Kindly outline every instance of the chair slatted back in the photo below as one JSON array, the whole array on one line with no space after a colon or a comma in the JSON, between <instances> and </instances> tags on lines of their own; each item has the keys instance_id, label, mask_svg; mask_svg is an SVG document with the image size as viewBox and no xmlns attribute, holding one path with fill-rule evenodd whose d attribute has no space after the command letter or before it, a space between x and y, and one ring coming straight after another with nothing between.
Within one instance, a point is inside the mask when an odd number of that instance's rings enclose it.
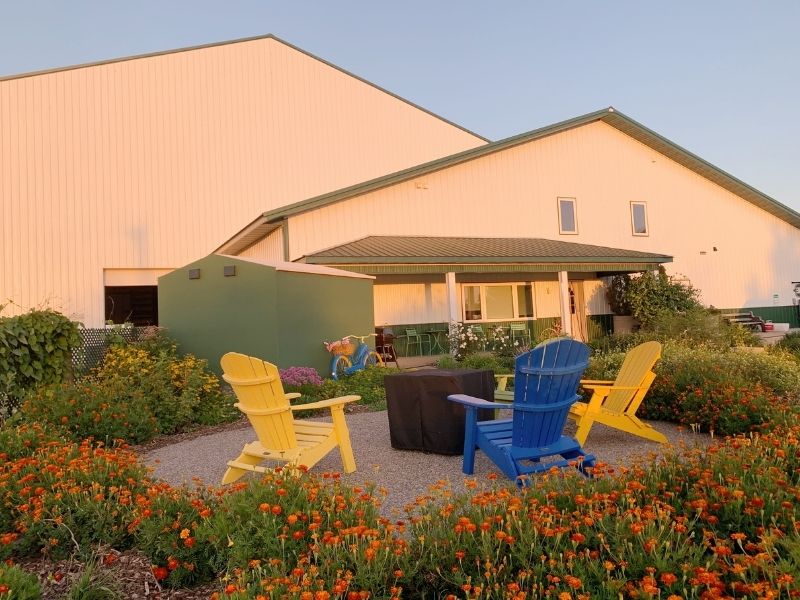
<instances>
[{"instance_id":1,"label":"chair slatted back","mask_svg":"<svg viewBox=\"0 0 800 600\"><path fill-rule=\"evenodd\" d=\"M512 447L529 448L537 448L547 446L557 441L562 434L570 407L578 398L577 390L581 376L588 365L590 350L585 344L568 338L557 338L545 342L516 358L513 413Z\"/></svg>"},{"instance_id":2,"label":"chair slatted back","mask_svg":"<svg viewBox=\"0 0 800 600\"><path fill-rule=\"evenodd\" d=\"M275 365L257 358L237 353L227 353L220 360L224 372L223 379L231 385L239 401L236 405L247 416L261 443L264 447L279 451L295 448L297 444L294 428L294 421L288 400L285 395L280 378L278 369Z\"/></svg>"},{"instance_id":3,"label":"chair slatted back","mask_svg":"<svg viewBox=\"0 0 800 600\"><path fill-rule=\"evenodd\" d=\"M656 376L652 369L661 356L661 344L656 341L650 341L635 347L627 353L613 386L627 389L613 389L603 403L603 409L616 413L623 413L631 409L635 412L638 406L632 407L631 403L643 387L645 392Z\"/></svg>"},{"instance_id":4,"label":"chair slatted back","mask_svg":"<svg viewBox=\"0 0 800 600\"><path fill-rule=\"evenodd\" d=\"M526 332L527 330L527 326L523 323L516 323L512 322L509 326L509 330L511 331Z\"/></svg>"}]
</instances>

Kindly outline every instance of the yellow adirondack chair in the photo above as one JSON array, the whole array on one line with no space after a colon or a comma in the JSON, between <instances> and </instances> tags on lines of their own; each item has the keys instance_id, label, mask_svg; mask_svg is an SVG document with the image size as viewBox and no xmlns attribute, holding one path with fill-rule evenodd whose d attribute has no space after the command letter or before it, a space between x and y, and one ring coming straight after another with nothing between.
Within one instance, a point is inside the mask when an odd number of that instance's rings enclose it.
<instances>
[{"instance_id":1,"label":"yellow adirondack chair","mask_svg":"<svg viewBox=\"0 0 800 600\"><path fill-rule=\"evenodd\" d=\"M578 428L575 437L580 444L584 444L592 425L596 422L657 442L667 443L666 437L651 426L638 419L635 414L656 376L652 369L661 356L661 343L651 340L628 351L615 381L589 380L581 380L581 387L592 390L593 394L588 403L577 402L570 407L569 417L576 421Z\"/></svg>"},{"instance_id":2,"label":"yellow adirondack chair","mask_svg":"<svg viewBox=\"0 0 800 600\"><path fill-rule=\"evenodd\" d=\"M292 407L289 401L301 395L296 393L284 393L277 366L260 359L236 353L227 353L222 357L223 379L231 385L239 401L235 406L246 415L257 436L258 440L245 445L240 455L229 463L222 480L223 485L234 482L248 472L265 472L268 468L257 466L264 460L311 467L338 446L346 474L355 471L356 467L344 412L345 404L359 400L360 396L350 395ZM330 407L332 419L330 423L294 419L293 412Z\"/></svg>"}]
</instances>

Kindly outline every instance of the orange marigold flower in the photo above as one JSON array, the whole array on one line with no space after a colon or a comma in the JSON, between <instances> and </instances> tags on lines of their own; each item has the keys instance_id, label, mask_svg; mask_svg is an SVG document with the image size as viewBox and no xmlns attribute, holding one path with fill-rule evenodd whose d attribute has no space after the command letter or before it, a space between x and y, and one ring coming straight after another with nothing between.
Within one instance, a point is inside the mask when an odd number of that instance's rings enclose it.
<instances>
[{"instance_id":1,"label":"orange marigold flower","mask_svg":"<svg viewBox=\"0 0 800 600\"><path fill-rule=\"evenodd\" d=\"M258 508L262 512L269 512L271 507L270 504L266 503L261 503Z\"/></svg>"},{"instance_id":2,"label":"orange marigold flower","mask_svg":"<svg viewBox=\"0 0 800 600\"><path fill-rule=\"evenodd\" d=\"M274 505L271 510L272 514L277 515L279 515L282 511L282 507L279 505Z\"/></svg>"},{"instance_id":3,"label":"orange marigold flower","mask_svg":"<svg viewBox=\"0 0 800 600\"><path fill-rule=\"evenodd\" d=\"M196 542L195 538L191 537L187 537L189 538L184 539L184 546L188 548L192 548L195 544Z\"/></svg>"},{"instance_id":4,"label":"orange marigold flower","mask_svg":"<svg viewBox=\"0 0 800 600\"><path fill-rule=\"evenodd\" d=\"M665 585L669 586L677 581L677 576L670 572L662 574L659 579Z\"/></svg>"},{"instance_id":5,"label":"orange marigold flower","mask_svg":"<svg viewBox=\"0 0 800 600\"><path fill-rule=\"evenodd\" d=\"M183 528L185 529L182 529L179 535L181 539L185 539L189 538L191 533L189 529L187 528Z\"/></svg>"},{"instance_id":6,"label":"orange marigold flower","mask_svg":"<svg viewBox=\"0 0 800 600\"><path fill-rule=\"evenodd\" d=\"M153 566L151 569L155 578L160 581L166 579L169 574L168 570L164 567Z\"/></svg>"}]
</instances>

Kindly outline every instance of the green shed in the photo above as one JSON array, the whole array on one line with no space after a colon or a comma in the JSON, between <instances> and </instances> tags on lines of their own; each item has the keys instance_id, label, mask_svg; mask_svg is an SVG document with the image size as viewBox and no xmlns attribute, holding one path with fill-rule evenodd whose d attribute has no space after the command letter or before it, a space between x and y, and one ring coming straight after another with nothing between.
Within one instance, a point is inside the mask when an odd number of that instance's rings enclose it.
<instances>
[{"instance_id":1,"label":"green shed","mask_svg":"<svg viewBox=\"0 0 800 600\"><path fill-rule=\"evenodd\" d=\"M224 353L234 351L262 358L283 368L294 366L312 366L324 375L328 373L330 357L321 342L338 339L347 334L368 334L374 331L372 277L321 266L220 255L210 255L158 278L158 306L160 323L180 345L180 350L207 359L211 368L220 373L219 359Z\"/></svg>"}]
</instances>

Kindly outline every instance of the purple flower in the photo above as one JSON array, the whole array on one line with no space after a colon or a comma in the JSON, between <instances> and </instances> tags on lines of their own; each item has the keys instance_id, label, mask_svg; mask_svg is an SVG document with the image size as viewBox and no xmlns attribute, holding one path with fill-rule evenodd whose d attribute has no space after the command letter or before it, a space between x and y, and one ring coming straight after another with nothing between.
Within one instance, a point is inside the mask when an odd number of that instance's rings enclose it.
<instances>
[{"instance_id":1,"label":"purple flower","mask_svg":"<svg viewBox=\"0 0 800 600\"><path fill-rule=\"evenodd\" d=\"M280 377L284 385L298 386L306 384L317 385L323 385L323 380L315 369L310 367L291 367L284 370L279 371Z\"/></svg>"}]
</instances>

